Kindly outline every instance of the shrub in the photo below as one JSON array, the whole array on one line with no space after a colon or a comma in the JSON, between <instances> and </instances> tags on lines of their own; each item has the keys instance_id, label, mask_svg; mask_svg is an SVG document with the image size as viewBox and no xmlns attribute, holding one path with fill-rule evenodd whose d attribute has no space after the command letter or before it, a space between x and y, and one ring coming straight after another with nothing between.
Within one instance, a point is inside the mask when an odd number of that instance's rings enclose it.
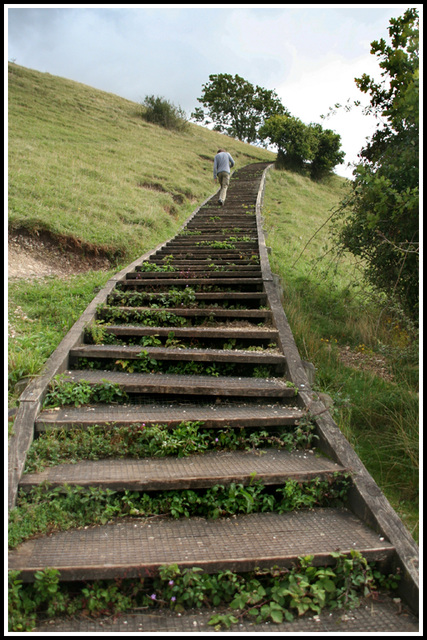
<instances>
[{"instance_id":1,"label":"shrub","mask_svg":"<svg viewBox=\"0 0 427 640\"><path fill-rule=\"evenodd\" d=\"M146 96L143 105L144 109L141 116L148 122L161 126L167 129L179 131L185 130L188 125L185 112L178 106L176 106L164 98L152 95L153 96Z\"/></svg>"}]
</instances>

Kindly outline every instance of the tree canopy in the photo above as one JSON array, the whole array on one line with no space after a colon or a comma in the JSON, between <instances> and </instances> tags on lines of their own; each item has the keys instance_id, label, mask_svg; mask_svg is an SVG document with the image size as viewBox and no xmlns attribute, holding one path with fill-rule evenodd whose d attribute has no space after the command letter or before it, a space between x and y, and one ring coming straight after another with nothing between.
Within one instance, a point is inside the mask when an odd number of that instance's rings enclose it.
<instances>
[{"instance_id":1,"label":"tree canopy","mask_svg":"<svg viewBox=\"0 0 427 640\"><path fill-rule=\"evenodd\" d=\"M288 115L275 115L267 120L260 130L260 135L278 148L278 162L285 167L294 170L299 170L309 165L312 178L320 178L330 173L336 165L342 163L345 155L341 148L341 137L331 130L324 130L320 124L305 124L298 118Z\"/></svg>"},{"instance_id":2,"label":"tree canopy","mask_svg":"<svg viewBox=\"0 0 427 640\"><path fill-rule=\"evenodd\" d=\"M237 75L233 76L229 74L215 74L209 76L209 83L202 85L202 96L197 99L203 106L195 109L191 116L195 121L205 124L214 124L214 130L219 131L248 143L263 142L259 135L259 129L266 119L276 114L284 114L288 112L274 91L265 89L258 86L254 86L243 78Z\"/></svg>"},{"instance_id":3,"label":"tree canopy","mask_svg":"<svg viewBox=\"0 0 427 640\"><path fill-rule=\"evenodd\" d=\"M418 11L409 8L400 18L390 20L390 43L382 39L371 43L371 53L378 57L383 79L379 84L366 74L355 81L362 92L370 95L370 104L366 112L375 114L378 119L377 129L365 148L360 152L360 160L354 171L354 180L350 197L342 203L336 216L344 217L345 223L335 235L340 250L346 250L362 258L367 278L374 287L387 293L390 298L396 299L411 317L417 317L419 296L418 286L419 276L419 26Z\"/></svg>"}]
</instances>

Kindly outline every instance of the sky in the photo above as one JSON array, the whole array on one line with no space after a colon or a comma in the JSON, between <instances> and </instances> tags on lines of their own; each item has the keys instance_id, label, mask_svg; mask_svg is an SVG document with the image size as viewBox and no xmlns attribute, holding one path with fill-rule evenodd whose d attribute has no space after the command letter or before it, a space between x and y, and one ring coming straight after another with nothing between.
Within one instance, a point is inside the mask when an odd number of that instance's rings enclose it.
<instances>
[{"instance_id":1,"label":"sky","mask_svg":"<svg viewBox=\"0 0 427 640\"><path fill-rule=\"evenodd\" d=\"M28 68L76 81L139 103L148 95L161 96L185 110L188 116L201 104L197 101L211 74L237 74L252 84L274 91L291 114L306 123L317 123L339 134L346 154L344 164L337 166L334 172L350 178L353 170L347 164L357 162L357 156L375 130L376 121L362 113L361 109L339 109L335 115L322 119L337 102L346 105L357 99L367 106L370 98L356 87L355 79L365 73L380 80L379 59L370 53L370 42L383 38L388 41L389 20L402 15L409 7L417 7L422 15L422 5L381 4L341 5L226 4L208 5L127 4L87 5L9 5L4 5L7 13L5 23L6 59Z\"/></svg>"}]
</instances>

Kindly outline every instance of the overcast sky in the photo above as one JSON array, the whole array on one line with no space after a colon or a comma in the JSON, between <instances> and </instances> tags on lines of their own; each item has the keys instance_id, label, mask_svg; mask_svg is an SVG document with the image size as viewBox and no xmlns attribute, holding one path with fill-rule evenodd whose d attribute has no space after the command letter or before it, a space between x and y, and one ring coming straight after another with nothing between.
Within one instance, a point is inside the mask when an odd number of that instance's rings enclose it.
<instances>
[{"instance_id":1,"label":"overcast sky","mask_svg":"<svg viewBox=\"0 0 427 640\"><path fill-rule=\"evenodd\" d=\"M378 60L370 51L370 42L383 38L388 40L389 18L401 16L409 7L418 7L422 12L422 5L286 5L278 4L222 5L5 5L7 12L6 29L7 59L25 67L76 81L141 103L147 95L162 96L184 109L188 115L199 105L203 84L209 82L209 74L237 74L253 84L276 91L285 107L305 123L316 122L339 133L346 156L345 163L335 169L338 174L350 177L351 171L344 164L355 161L358 153L374 130L375 123L355 109L350 113L342 111L325 121L319 117L337 102L345 104L348 99L358 99L368 105L368 97L357 89L354 79L365 73L379 78Z\"/></svg>"}]
</instances>

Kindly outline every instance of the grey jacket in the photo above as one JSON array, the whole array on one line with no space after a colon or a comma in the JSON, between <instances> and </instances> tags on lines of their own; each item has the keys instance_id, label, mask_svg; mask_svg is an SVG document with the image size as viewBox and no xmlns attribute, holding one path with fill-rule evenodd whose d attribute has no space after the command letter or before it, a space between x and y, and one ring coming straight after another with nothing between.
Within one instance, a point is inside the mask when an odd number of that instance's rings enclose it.
<instances>
[{"instance_id":1,"label":"grey jacket","mask_svg":"<svg viewBox=\"0 0 427 640\"><path fill-rule=\"evenodd\" d=\"M220 152L215 156L214 161L213 176L215 180L218 173L223 172L230 173L230 168L234 167L235 163L231 155L227 152Z\"/></svg>"}]
</instances>

